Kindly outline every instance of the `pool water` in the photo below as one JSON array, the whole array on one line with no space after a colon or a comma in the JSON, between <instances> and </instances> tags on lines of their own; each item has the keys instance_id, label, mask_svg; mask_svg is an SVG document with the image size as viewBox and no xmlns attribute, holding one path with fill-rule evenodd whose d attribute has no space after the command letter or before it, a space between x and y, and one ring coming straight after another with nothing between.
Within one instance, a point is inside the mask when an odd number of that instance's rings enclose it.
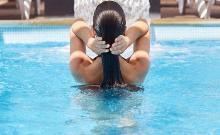
<instances>
[{"instance_id":1,"label":"pool water","mask_svg":"<svg viewBox=\"0 0 220 135\"><path fill-rule=\"evenodd\" d=\"M68 64L69 50L69 42L68 40L69 26L29 26L5 25L0 28L0 135L107 135L220 135L220 47L220 40L151 40L151 67L148 75L143 84L144 91L132 92L125 90L116 90L109 92L98 92L82 90L76 86L81 84L74 80L70 73Z\"/></svg>"}]
</instances>

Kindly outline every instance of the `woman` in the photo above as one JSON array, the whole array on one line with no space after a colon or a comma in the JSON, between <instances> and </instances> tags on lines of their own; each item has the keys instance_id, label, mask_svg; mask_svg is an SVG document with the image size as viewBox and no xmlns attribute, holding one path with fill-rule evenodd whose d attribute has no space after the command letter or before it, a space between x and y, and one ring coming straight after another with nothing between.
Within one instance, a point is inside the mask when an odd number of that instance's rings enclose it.
<instances>
[{"instance_id":1,"label":"woman","mask_svg":"<svg viewBox=\"0 0 220 135\"><path fill-rule=\"evenodd\" d=\"M105 1L98 5L94 13L93 20L93 26L92 30L82 19L76 19L73 24L71 29L70 36L71 40L70 53L70 67L73 74L77 79L85 82L89 84L99 84L103 88L111 88L115 86L121 86L124 84L135 84L143 81L149 67L149 52L150 48L149 33L147 25L147 22L143 20L139 20L132 25L126 30L126 24L125 15L122 8L118 3L111 1ZM134 51L131 57L127 59L122 58L120 55L134 42ZM87 56L85 52L86 48L86 45L99 56L94 59L92 59Z\"/></svg>"}]
</instances>

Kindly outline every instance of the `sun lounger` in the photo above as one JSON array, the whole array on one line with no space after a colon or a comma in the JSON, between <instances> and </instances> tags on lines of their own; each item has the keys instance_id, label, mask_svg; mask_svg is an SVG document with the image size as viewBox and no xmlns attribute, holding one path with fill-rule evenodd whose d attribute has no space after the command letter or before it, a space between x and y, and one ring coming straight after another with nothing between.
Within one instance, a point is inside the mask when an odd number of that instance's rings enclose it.
<instances>
[{"instance_id":1,"label":"sun lounger","mask_svg":"<svg viewBox=\"0 0 220 135\"><path fill-rule=\"evenodd\" d=\"M207 10L209 18L211 14L211 8L212 6L220 3L220 0L209 0L207 4Z\"/></svg>"},{"instance_id":2,"label":"sun lounger","mask_svg":"<svg viewBox=\"0 0 220 135\"><path fill-rule=\"evenodd\" d=\"M210 17L208 13L208 6L206 4L205 0L195 0L195 2L196 8L200 18L201 18L205 19Z\"/></svg>"},{"instance_id":3,"label":"sun lounger","mask_svg":"<svg viewBox=\"0 0 220 135\"><path fill-rule=\"evenodd\" d=\"M185 14L186 6L189 6L191 9L194 5L193 0L177 0L179 13L182 15L183 14Z\"/></svg>"},{"instance_id":4,"label":"sun lounger","mask_svg":"<svg viewBox=\"0 0 220 135\"><path fill-rule=\"evenodd\" d=\"M208 10L208 6L206 4L205 0L178 0L178 5L179 13L181 14L185 14L186 6L187 5L188 5L191 7L197 8L196 9L198 13L200 18L209 18ZM208 0L211 1L213 0Z\"/></svg>"},{"instance_id":5,"label":"sun lounger","mask_svg":"<svg viewBox=\"0 0 220 135\"><path fill-rule=\"evenodd\" d=\"M186 2L186 0L177 0L178 4L178 8L179 12L181 15L184 14L185 14Z\"/></svg>"},{"instance_id":6,"label":"sun lounger","mask_svg":"<svg viewBox=\"0 0 220 135\"><path fill-rule=\"evenodd\" d=\"M24 19L29 19L30 17L31 6L32 0L17 0L19 7L21 15L21 18ZM36 0L35 13L38 15L40 15L40 0Z\"/></svg>"}]
</instances>

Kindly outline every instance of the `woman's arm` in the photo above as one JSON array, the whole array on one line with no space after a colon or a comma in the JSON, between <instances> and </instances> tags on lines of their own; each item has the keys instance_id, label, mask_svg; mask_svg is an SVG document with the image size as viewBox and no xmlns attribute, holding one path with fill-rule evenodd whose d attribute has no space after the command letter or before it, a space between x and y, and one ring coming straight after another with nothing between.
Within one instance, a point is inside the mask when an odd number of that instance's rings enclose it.
<instances>
[{"instance_id":1,"label":"woman's arm","mask_svg":"<svg viewBox=\"0 0 220 135\"><path fill-rule=\"evenodd\" d=\"M82 40L84 44L87 44L89 39L93 37L93 33L92 33L90 28L88 24L83 21L85 20L78 18L76 19L75 19L71 28L71 30L78 38Z\"/></svg>"},{"instance_id":2,"label":"woman's arm","mask_svg":"<svg viewBox=\"0 0 220 135\"><path fill-rule=\"evenodd\" d=\"M149 28L146 20L142 19L140 19L137 21L128 28L125 32L125 36L121 35L115 39L115 42L112 46L110 50L111 50L112 54L116 54L117 55L121 54L132 44L136 42L136 40L146 34L149 30Z\"/></svg>"},{"instance_id":3,"label":"woman's arm","mask_svg":"<svg viewBox=\"0 0 220 135\"><path fill-rule=\"evenodd\" d=\"M131 45L133 43L139 38L147 33L149 29L148 25L146 20L142 19L140 19L137 21L128 28L125 32L125 36L127 36L130 40L130 44L128 45Z\"/></svg>"},{"instance_id":4,"label":"woman's arm","mask_svg":"<svg viewBox=\"0 0 220 135\"><path fill-rule=\"evenodd\" d=\"M144 22L137 23L137 22L130 27L130 33L129 31L128 33L129 29L127 30L128 34L133 42L134 44L134 51L131 57L126 61L121 57L120 58L120 66L122 75L126 83L130 84L142 82L144 79L148 71L150 64L149 54L150 50L150 35L149 28L147 24L148 23L143 20L139 20ZM133 33L136 32L137 32L137 34Z\"/></svg>"},{"instance_id":5,"label":"woman's arm","mask_svg":"<svg viewBox=\"0 0 220 135\"><path fill-rule=\"evenodd\" d=\"M84 44L94 52L99 55L102 53L108 52L109 50L110 45L105 44L105 42L104 40L103 42L101 37L94 37L94 35L91 29L88 24L83 21L83 19L76 19L73 24L71 29L71 33L72 31L78 38L82 40Z\"/></svg>"},{"instance_id":6,"label":"woman's arm","mask_svg":"<svg viewBox=\"0 0 220 135\"><path fill-rule=\"evenodd\" d=\"M148 71L150 64L149 51L150 53L150 35L149 30L146 34L137 39L134 45L134 51L132 55L126 62L121 56L119 60L120 62L120 67L122 75L126 83L130 84L142 82L144 79Z\"/></svg>"},{"instance_id":7,"label":"woman's arm","mask_svg":"<svg viewBox=\"0 0 220 135\"><path fill-rule=\"evenodd\" d=\"M83 81L87 83L94 84L100 84L100 82L102 79L102 70L99 69L102 69L101 57L100 59L99 57L94 60L93 60L87 56L85 51L86 51L85 45L81 39L76 36L76 34L74 34L73 30L76 30L81 31L77 24L74 29L71 29L70 34L70 68L73 75L76 79L77 80ZM74 22L73 27L76 23L77 22ZM80 23L78 23L78 24L82 26ZM76 21L78 21L77 19Z\"/></svg>"}]
</instances>

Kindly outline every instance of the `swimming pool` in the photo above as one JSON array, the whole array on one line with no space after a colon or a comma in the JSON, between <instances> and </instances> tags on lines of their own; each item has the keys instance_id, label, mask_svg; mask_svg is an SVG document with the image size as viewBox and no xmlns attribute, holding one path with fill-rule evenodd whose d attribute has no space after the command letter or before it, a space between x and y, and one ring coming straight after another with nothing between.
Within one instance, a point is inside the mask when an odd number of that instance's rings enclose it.
<instances>
[{"instance_id":1,"label":"swimming pool","mask_svg":"<svg viewBox=\"0 0 220 135\"><path fill-rule=\"evenodd\" d=\"M71 76L68 65L69 48L68 41L69 26L50 26L28 25L19 26L21 25L0 25L0 135L89 135L184 135L220 135L220 46L220 39L205 38L175 38L175 40L162 37L158 31L167 32L167 37L170 34L176 36L180 29L183 35L185 35L183 31L187 29L189 36L195 28L199 30L210 29L213 31L220 29L218 26L171 26L152 26L151 57L151 68L149 73L143 84L145 91L131 92L124 90L105 93L82 91L75 86L79 84Z\"/></svg>"}]
</instances>

